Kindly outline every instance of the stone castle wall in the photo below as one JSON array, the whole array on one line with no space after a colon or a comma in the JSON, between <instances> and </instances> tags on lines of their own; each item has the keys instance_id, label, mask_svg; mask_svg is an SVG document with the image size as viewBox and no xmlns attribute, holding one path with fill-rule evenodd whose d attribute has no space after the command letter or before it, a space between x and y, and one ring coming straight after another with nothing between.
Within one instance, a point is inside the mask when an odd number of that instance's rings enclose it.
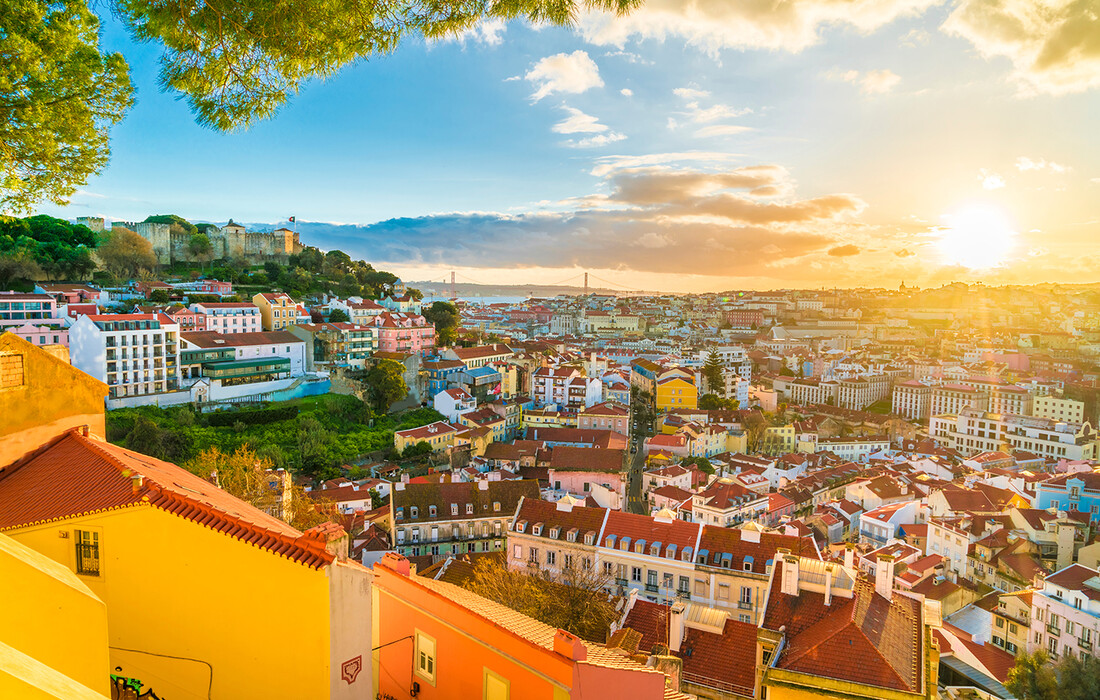
<instances>
[{"instance_id":1,"label":"stone castle wall","mask_svg":"<svg viewBox=\"0 0 1100 700\"><path fill-rule=\"evenodd\" d=\"M228 225L224 227L211 227L206 231L212 246L212 258L236 260L253 263L269 260L285 260L289 255L302 252L303 247L296 232L283 228L270 232L247 231L242 226ZM151 243L159 264L164 265L191 259L189 251L190 235L182 232L172 233L170 224L116 221L112 223L112 228L126 228L136 232ZM104 220L93 217L86 217L79 221L95 230L102 230Z\"/></svg>"}]
</instances>

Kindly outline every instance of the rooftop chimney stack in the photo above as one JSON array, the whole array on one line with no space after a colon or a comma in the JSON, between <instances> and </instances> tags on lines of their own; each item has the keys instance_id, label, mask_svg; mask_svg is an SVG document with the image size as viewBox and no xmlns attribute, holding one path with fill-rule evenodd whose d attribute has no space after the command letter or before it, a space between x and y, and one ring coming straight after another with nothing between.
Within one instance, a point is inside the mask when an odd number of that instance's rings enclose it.
<instances>
[{"instance_id":1,"label":"rooftop chimney stack","mask_svg":"<svg viewBox=\"0 0 1100 700\"><path fill-rule=\"evenodd\" d=\"M824 603L825 607L831 605L832 595L832 585L834 573L834 569L832 564L826 564L825 569Z\"/></svg>"},{"instance_id":2,"label":"rooftop chimney stack","mask_svg":"<svg viewBox=\"0 0 1100 700\"><path fill-rule=\"evenodd\" d=\"M799 565L799 557L790 554L789 550L779 549L780 557L783 563L782 567L781 592L788 595L793 595L797 596L799 593L799 580L800 576Z\"/></svg>"},{"instance_id":3,"label":"rooftop chimney stack","mask_svg":"<svg viewBox=\"0 0 1100 700\"><path fill-rule=\"evenodd\" d=\"M886 554L879 554L876 567L875 580L875 586L876 592L884 597L888 600L892 600L892 596L894 579L894 557Z\"/></svg>"},{"instance_id":4,"label":"rooftop chimney stack","mask_svg":"<svg viewBox=\"0 0 1100 700\"><path fill-rule=\"evenodd\" d=\"M669 648L674 654L680 651L685 632L686 605L682 602L676 602L669 610Z\"/></svg>"},{"instance_id":5,"label":"rooftop chimney stack","mask_svg":"<svg viewBox=\"0 0 1100 700\"><path fill-rule=\"evenodd\" d=\"M851 569L855 569L855 562L854 558L855 554L855 544L851 543L845 543L844 564L845 568Z\"/></svg>"}]
</instances>

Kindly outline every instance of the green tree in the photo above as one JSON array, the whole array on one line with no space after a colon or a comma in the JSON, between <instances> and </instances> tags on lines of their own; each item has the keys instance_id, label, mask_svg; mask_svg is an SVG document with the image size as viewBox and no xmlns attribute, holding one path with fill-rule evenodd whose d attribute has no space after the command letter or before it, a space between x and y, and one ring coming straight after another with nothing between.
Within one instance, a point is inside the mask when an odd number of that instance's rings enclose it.
<instances>
[{"instance_id":1,"label":"green tree","mask_svg":"<svg viewBox=\"0 0 1100 700\"><path fill-rule=\"evenodd\" d=\"M347 322L351 321L349 317L342 309L334 309L329 314L328 321L334 323Z\"/></svg>"},{"instance_id":2,"label":"green tree","mask_svg":"<svg viewBox=\"0 0 1100 700\"><path fill-rule=\"evenodd\" d=\"M702 375L706 382L709 392L718 394L720 396L725 396L725 382L723 374L723 366L716 351L712 350L708 355L701 370Z\"/></svg>"},{"instance_id":3,"label":"green tree","mask_svg":"<svg viewBox=\"0 0 1100 700\"><path fill-rule=\"evenodd\" d=\"M63 205L78 186L103 169L109 158L109 128L121 119L133 102L127 65L121 54L100 54L97 19L81 0L8 0L0 5L0 134L0 210L28 211L44 199Z\"/></svg>"},{"instance_id":4,"label":"green tree","mask_svg":"<svg viewBox=\"0 0 1100 700\"><path fill-rule=\"evenodd\" d=\"M149 300L156 303L167 304L170 300L169 295L167 290L162 288L158 288L151 291L149 295Z\"/></svg>"},{"instance_id":5,"label":"green tree","mask_svg":"<svg viewBox=\"0 0 1100 700\"><path fill-rule=\"evenodd\" d=\"M338 286L338 292L340 296L345 298L353 296L360 296L362 293L362 287L354 275L348 274L343 277Z\"/></svg>"},{"instance_id":6,"label":"green tree","mask_svg":"<svg viewBox=\"0 0 1100 700\"><path fill-rule=\"evenodd\" d=\"M201 270L201 263L209 261L213 255L213 246L207 234L195 232L191 234L188 244L188 252L192 260L200 263Z\"/></svg>"},{"instance_id":7,"label":"green tree","mask_svg":"<svg viewBox=\"0 0 1100 700\"><path fill-rule=\"evenodd\" d=\"M150 242L135 232L124 228L114 228L105 243L97 249L97 253L105 267L117 276L131 278L136 276L143 270L154 270L157 266L157 260Z\"/></svg>"},{"instance_id":8,"label":"green tree","mask_svg":"<svg viewBox=\"0 0 1100 700\"><path fill-rule=\"evenodd\" d=\"M19 282L25 283L34 281L43 276L43 271L36 261L31 253L25 250L21 250L10 253L0 254L0 286L8 288Z\"/></svg>"},{"instance_id":9,"label":"green tree","mask_svg":"<svg viewBox=\"0 0 1100 700\"><path fill-rule=\"evenodd\" d=\"M1006 687L1018 700L1058 700L1060 696L1058 680L1054 668L1049 662L1049 658L1045 651L1039 650L1032 654L1021 652L1017 655L1015 667L1009 671L1009 675Z\"/></svg>"},{"instance_id":10,"label":"green tree","mask_svg":"<svg viewBox=\"0 0 1100 700\"><path fill-rule=\"evenodd\" d=\"M404 379L405 369L403 365L393 360L383 359L367 372L366 381L368 392L372 406L379 412L385 413L393 403L402 399L408 394L409 388Z\"/></svg>"},{"instance_id":11,"label":"green tree","mask_svg":"<svg viewBox=\"0 0 1100 700\"><path fill-rule=\"evenodd\" d=\"M165 215L154 215L148 216L145 220L146 223L160 223L169 224L175 231L192 236L200 232L198 227L180 216L173 214L167 214Z\"/></svg>"},{"instance_id":12,"label":"green tree","mask_svg":"<svg viewBox=\"0 0 1100 700\"><path fill-rule=\"evenodd\" d=\"M460 315L454 304L444 301L436 301L429 307L421 312L425 319L434 324L436 329L436 343L440 346L450 346L455 343L457 335L457 329L461 319Z\"/></svg>"},{"instance_id":13,"label":"green tree","mask_svg":"<svg viewBox=\"0 0 1100 700\"><path fill-rule=\"evenodd\" d=\"M736 409L740 403L736 400L723 398L714 393L707 393L699 398L698 407L703 410L729 410Z\"/></svg>"}]
</instances>

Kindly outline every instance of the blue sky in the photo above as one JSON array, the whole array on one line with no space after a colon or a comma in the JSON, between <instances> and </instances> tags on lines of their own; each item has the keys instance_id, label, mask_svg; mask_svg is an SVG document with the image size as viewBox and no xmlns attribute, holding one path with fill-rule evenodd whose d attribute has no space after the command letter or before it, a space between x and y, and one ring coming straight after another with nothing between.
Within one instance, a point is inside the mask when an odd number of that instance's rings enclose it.
<instances>
[{"instance_id":1,"label":"blue sky","mask_svg":"<svg viewBox=\"0 0 1100 700\"><path fill-rule=\"evenodd\" d=\"M156 45L132 45L119 26L105 23L104 44L128 57L138 91L138 105L112 133L112 163L65 206L41 209L66 218L91 214L126 220L173 212L193 220L279 223L296 214L305 243L340 248L411 279L441 278L451 269L486 283L553 282L584 268L625 287L678 291L758 287L936 284L956 279L1010 282L1100 278L1100 143L1095 126L1100 104L1100 27L1081 2L1047 2L1044 15L1037 0L860 0L846 5L847 16L826 0L739 4L656 0L624 20L585 16L576 29L534 28L517 21L442 43L410 42L395 54L346 68L332 79L310 83L278 116L245 132L222 134L198 127L184 102L156 90Z\"/></svg>"}]
</instances>

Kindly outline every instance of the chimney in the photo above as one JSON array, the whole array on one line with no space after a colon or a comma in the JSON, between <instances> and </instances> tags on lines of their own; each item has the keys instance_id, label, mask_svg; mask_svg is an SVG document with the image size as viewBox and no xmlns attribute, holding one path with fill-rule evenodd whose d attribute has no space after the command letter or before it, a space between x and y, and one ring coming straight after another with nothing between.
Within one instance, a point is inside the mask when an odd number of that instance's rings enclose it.
<instances>
[{"instance_id":1,"label":"chimney","mask_svg":"<svg viewBox=\"0 0 1100 700\"><path fill-rule=\"evenodd\" d=\"M1074 541L1075 527L1067 523L1058 523L1056 535L1057 547L1056 571L1059 571L1073 563L1074 555Z\"/></svg>"},{"instance_id":2,"label":"chimney","mask_svg":"<svg viewBox=\"0 0 1100 700\"><path fill-rule=\"evenodd\" d=\"M855 544L851 543L845 543L844 562L844 566L848 569L855 569Z\"/></svg>"},{"instance_id":3,"label":"chimney","mask_svg":"<svg viewBox=\"0 0 1100 700\"><path fill-rule=\"evenodd\" d=\"M876 567L875 582L875 586L876 592L884 597L888 600L892 600L892 596L894 579L894 557L886 554L879 554Z\"/></svg>"},{"instance_id":4,"label":"chimney","mask_svg":"<svg viewBox=\"0 0 1100 700\"><path fill-rule=\"evenodd\" d=\"M553 647L555 652L569 659L576 661L584 661L587 657L587 650L580 638L562 629L558 629L555 634L553 642Z\"/></svg>"},{"instance_id":5,"label":"chimney","mask_svg":"<svg viewBox=\"0 0 1100 700\"><path fill-rule=\"evenodd\" d=\"M798 596L799 592L799 580L800 576L799 565L799 557L790 554L789 550L781 549L779 551L783 563L782 568L781 592L785 594Z\"/></svg>"},{"instance_id":6,"label":"chimney","mask_svg":"<svg viewBox=\"0 0 1100 700\"><path fill-rule=\"evenodd\" d=\"M680 651L685 631L686 606L681 600L670 607L669 620L669 648L674 654Z\"/></svg>"},{"instance_id":7,"label":"chimney","mask_svg":"<svg viewBox=\"0 0 1100 700\"><path fill-rule=\"evenodd\" d=\"M824 605L828 607L831 603L832 597L832 585L834 573L833 565L826 563L825 569Z\"/></svg>"}]
</instances>

